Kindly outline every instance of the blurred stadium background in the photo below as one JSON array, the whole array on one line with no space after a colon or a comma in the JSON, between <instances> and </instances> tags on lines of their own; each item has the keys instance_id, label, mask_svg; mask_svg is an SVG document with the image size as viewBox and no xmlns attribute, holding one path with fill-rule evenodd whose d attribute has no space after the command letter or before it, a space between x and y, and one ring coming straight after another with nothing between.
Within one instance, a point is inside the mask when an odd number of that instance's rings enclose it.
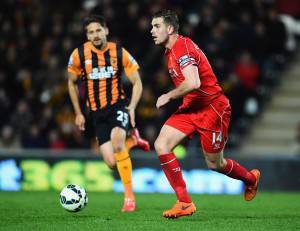
<instances>
[{"instance_id":1,"label":"blurred stadium background","mask_svg":"<svg viewBox=\"0 0 300 231\"><path fill-rule=\"evenodd\" d=\"M99 157L96 141L90 130L84 135L74 126L74 115L67 89L66 69L69 56L72 50L83 42L85 38L81 20L90 12L102 14L107 18L110 32L109 40L118 41L131 52L140 64L144 88L143 95L137 110L137 125L142 135L153 144L160 128L170 113L174 111L180 102L173 102L164 109L157 111L155 105L157 97L171 87L163 55L163 49L154 46L149 32L152 13L162 8L173 8L179 13L181 25L181 34L189 36L200 46L207 56L226 94L230 99L233 109L229 140L226 149L226 156L236 158L248 168L257 167L262 171L261 191L300 191L300 49L299 45L300 31L300 0L206 0L200 1L168 0L141 1L85 0L61 1L39 0L2 0L0 6L0 190L8 191L29 190L59 190L70 181L84 186L89 191L123 191L117 174L108 169ZM199 146L198 136L176 148L176 155L180 159L191 193L221 193L237 194L242 192L241 182L228 179L206 169ZM171 192L158 163L155 152L146 153L133 149L134 179L134 187L136 192ZM80 95L83 102L84 88L80 86Z\"/></svg>"}]
</instances>

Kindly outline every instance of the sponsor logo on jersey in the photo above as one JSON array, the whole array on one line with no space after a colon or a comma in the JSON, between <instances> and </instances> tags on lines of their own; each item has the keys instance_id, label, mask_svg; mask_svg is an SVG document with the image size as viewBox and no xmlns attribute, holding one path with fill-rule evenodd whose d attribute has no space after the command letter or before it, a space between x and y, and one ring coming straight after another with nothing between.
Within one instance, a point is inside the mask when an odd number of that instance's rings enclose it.
<instances>
[{"instance_id":1,"label":"sponsor logo on jersey","mask_svg":"<svg viewBox=\"0 0 300 231\"><path fill-rule=\"evenodd\" d=\"M89 74L89 78L93 80L102 79L112 78L115 74L115 72L112 66L107 66L103 67L93 68L91 73Z\"/></svg>"}]
</instances>

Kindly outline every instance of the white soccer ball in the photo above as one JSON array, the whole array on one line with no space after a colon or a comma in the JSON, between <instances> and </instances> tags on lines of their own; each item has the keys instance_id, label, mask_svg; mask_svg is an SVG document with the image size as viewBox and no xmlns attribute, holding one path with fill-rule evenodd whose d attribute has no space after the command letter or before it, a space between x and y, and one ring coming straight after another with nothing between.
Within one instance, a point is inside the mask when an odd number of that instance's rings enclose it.
<instances>
[{"instance_id":1,"label":"white soccer ball","mask_svg":"<svg viewBox=\"0 0 300 231\"><path fill-rule=\"evenodd\" d=\"M60 194L60 203L65 210L72 212L77 212L81 210L87 205L88 201L88 197L86 192L85 189L77 185L73 184L69 184L63 188Z\"/></svg>"}]
</instances>

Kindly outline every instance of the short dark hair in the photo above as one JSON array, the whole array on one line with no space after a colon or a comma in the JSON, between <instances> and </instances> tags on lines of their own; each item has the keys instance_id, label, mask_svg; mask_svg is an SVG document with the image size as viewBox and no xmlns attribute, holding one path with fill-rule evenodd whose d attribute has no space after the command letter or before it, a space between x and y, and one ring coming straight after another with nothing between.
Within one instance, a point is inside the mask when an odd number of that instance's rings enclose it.
<instances>
[{"instance_id":1,"label":"short dark hair","mask_svg":"<svg viewBox=\"0 0 300 231\"><path fill-rule=\"evenodd\" d=\"M174 32L177 33L178 33L179 29L179 22L178 17L176 12L171 10L165 9L164 9L157 12L153 15L153 19L154 18L162 17L165 23L174 27Z\"/></svg>"},{"instance_id":2,"label":"short dark hair","mask_svg":"<svg viewBox=\"0 0 300 231\"><path fill-rule=\"evenodd\" d=\"M101 15L91 14L93 15L90 15L85 18L84 17L83 25L85 30L87 26L91 23L95 22L100 24L101 26L106 27L107 27L106 21L104 17Z\"/></svg>"}]
</instances>

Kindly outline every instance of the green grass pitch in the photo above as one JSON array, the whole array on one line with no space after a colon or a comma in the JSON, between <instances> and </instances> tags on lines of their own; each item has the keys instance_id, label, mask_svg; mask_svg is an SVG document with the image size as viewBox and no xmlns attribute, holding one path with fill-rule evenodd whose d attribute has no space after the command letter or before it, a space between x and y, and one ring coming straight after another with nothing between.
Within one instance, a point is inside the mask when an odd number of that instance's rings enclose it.
<instances>
[{"instance_id":1,"label":"green grass pitch","mask_svg":"<svg viewBox=\"0 0 300 231\"><path fill-rule=\"evenodd\" d=\"M235 196L223 195L191 195L197 207L197 211L193 216L185 217L174 220L169 220L162 217L162 211L172 206L175 201L175 196L166 194L137 194L136 197L138 210L133 213L122 213L120 210L123 200L123 195L116 193L89 193L89 203L85 209L77 213L71 213L66 211L59 205L59 192L0 192L0 230L53 230L57 231L64 230L123 230L127 231L136 230L142 231L151 230L168 230L172 231L199 230L222 231L231 230L300 230L300 193L259 193L255 199L251 202L244 202L242 195Z\"/></svg>"}]
</instances>

